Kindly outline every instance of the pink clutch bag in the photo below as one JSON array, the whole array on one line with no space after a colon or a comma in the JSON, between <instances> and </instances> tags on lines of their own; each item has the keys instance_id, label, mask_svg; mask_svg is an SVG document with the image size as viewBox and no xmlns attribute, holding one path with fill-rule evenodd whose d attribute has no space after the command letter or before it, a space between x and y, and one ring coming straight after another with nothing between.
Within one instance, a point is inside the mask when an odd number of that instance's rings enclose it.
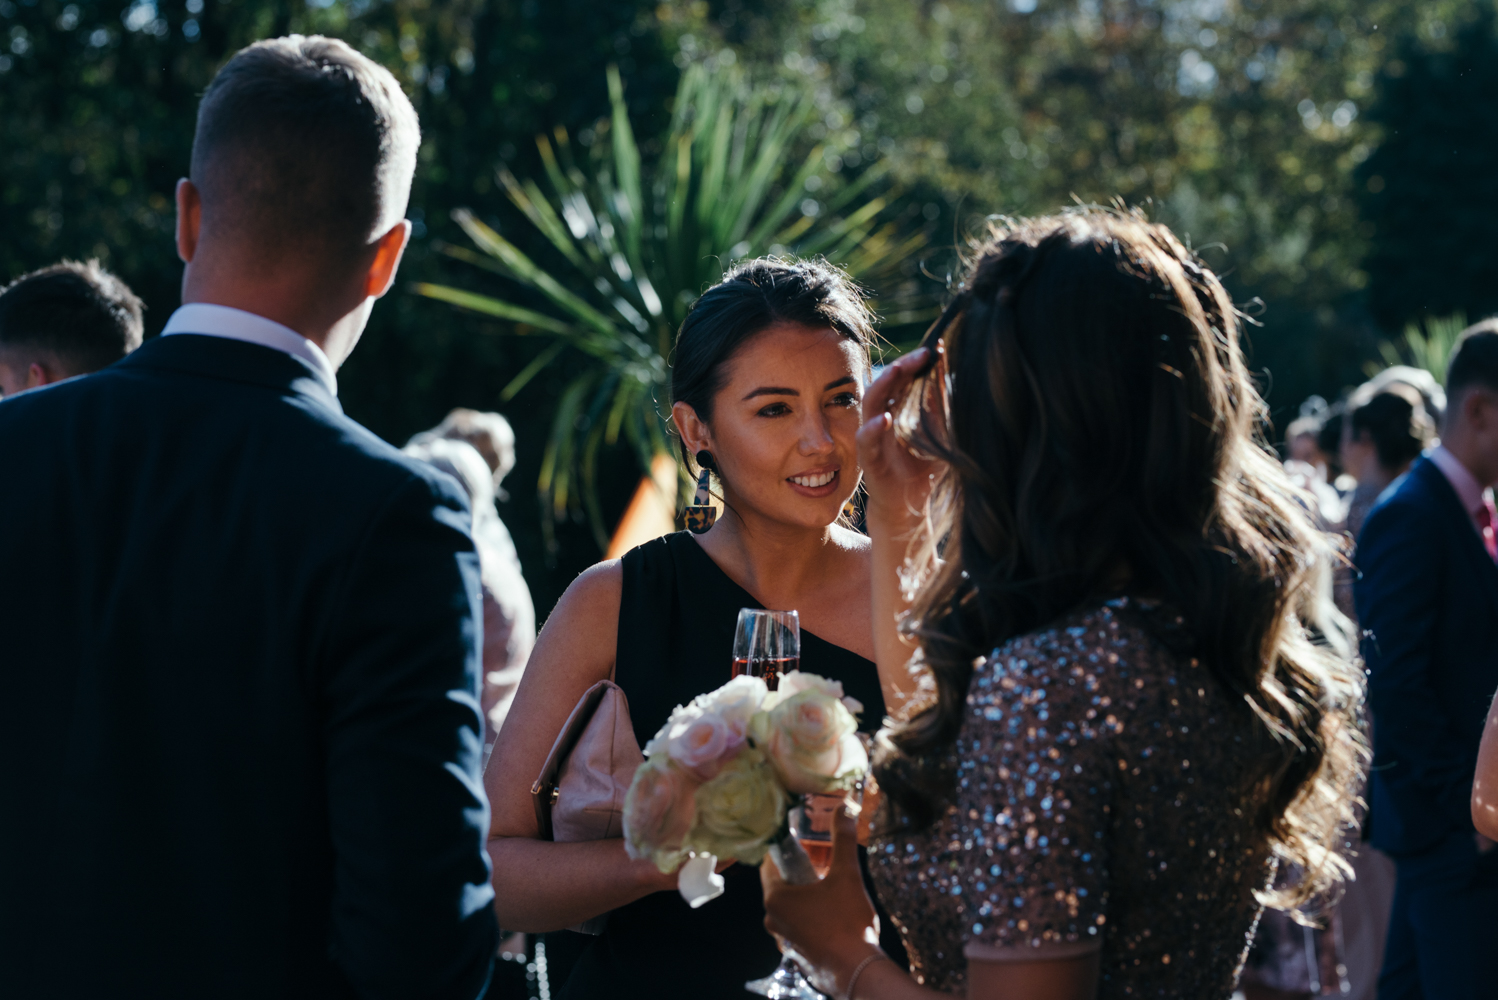
<instances>
[{"instance_id":1,"label":"pink clutch bag","mask_svg":"<svg viewBox=\"0 0 1498 1000\"><path fill-rule=\"evenodd\" d=\"M557 842L577 842L623 837L623 802L635 772L644 759L634 734L626 696L616 684L605 679L587 690L567 719L532 788L540 838ZM607 914L570 929L592 934L601 933Z\"/></svg>"}]
</instances>

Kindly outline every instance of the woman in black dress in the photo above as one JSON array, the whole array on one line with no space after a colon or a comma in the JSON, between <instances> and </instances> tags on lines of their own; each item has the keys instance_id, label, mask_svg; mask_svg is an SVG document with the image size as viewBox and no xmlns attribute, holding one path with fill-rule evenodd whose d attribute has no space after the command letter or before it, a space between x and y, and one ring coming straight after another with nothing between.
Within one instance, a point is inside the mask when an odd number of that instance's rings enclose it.
<instances>
[{"instance_id":1,"label":"woman in black dress","mask_svg":"<svg viewBox=\"0 0 1498 1000\"><path fill-rule=\"evenodd\" d=\"M873 332L867 307L843 274L822 263L762 260L739 266L698 300L681 327L673 360L673 419L687 457L708 451L718 475L726 510L708 533L668 535L585 571L565 593L543 628L485 778L493 813L490 844L498 921L508 929L547 933L611 912L604 934L588 942L560 994L562 998L688 998L746 996L742 983L773 971L780 956L765 929L759 878L753 867L728 867L726 894L692 911L676 892L675 877L628 858L620 840L559 844L538 840L530 788L561 727L584 690L610 676L627 694L636 736L643 747L675 707L730 680L732 639L740 607L799 610L803 669L841 681L847 693L864 703L863 727L877 729L886 704L872 657L869 539L837 523L860 478L855 442Z\"/></svg>"}]
</instances>

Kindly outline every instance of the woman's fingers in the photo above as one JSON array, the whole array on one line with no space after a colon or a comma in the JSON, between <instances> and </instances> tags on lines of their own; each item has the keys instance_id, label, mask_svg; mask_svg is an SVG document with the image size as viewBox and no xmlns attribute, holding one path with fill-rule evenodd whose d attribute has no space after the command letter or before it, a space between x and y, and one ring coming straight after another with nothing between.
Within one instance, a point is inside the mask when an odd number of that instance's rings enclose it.
<instances>
[{"instance_id":1,"label":"woman's fingers","mask_svg":"<svg viewBox=\"0 0 1498 1000\"><path fill-rule=\"evenodd\" d=\"M762 883L762 887L768 892L784 884L784 880L777 864L767 854L765 858L759 865Z\"/></svg>"},{"instance_id":2,"label":"woman's fingers","mask_svg":"<svg viewBox=\"0 0 1498 1000\"><path fill-rule=\"evenodd\" d=\"M848 812L846 806L840 806L834 821L831 871L852 869L856 872L858 868L858 840L857 819Z\"/></svg>"},{"instance_id":3,"label":"woman's fingers","mask_svg":"<svg viewBox=\"0 0 1498 1000\"><path fill-rule=\"evenodd\" d=\"M864 416L866 421L892 408L892 401L899 399L902 393L919 373L929 366L932 353L926 348L921 348L887 365L882 373L867 389L864 396Z\"/></svg>"}]
</instances>

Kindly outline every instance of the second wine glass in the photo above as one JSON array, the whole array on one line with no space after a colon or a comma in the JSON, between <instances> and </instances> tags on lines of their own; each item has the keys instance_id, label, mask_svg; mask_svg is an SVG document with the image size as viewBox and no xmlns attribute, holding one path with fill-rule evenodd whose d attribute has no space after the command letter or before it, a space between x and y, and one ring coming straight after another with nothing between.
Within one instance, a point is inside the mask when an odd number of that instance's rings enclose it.
<instances>
[{"instance_id":1,"label":"second wine glass","mask_svg":"<svg viewBox=\"0 0 1498 1000\"><path fill-rule=\"evenodd\" d=\"M799 616L796 610L784 611L744 608L739 611L733 649L732 676L748 675L763 678L771 691L776 690L781 675L799 669L800 651Z\"/></svg>"}]
</instances>

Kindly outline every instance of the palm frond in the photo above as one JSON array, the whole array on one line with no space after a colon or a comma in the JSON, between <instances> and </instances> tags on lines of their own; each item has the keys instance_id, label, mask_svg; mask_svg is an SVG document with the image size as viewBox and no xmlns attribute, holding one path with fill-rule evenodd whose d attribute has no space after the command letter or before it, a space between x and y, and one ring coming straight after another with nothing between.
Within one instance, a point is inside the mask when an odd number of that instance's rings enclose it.
<instances>
[{"instance_id":1,"label":"palm frond","mask_svg":"<svg viewBox=\"0 0 1498 1000\"><path fill-rule=\"evenodd\" d=\"M1364 370L1371 376L1377 374L1381 367L1407 364L1428 371L1440 385L1444 385L1448 362L1462 331L1467 327L1466 315L1458 313L1451 316L1426 318L1422 324L1411 323L1407 325L1399 342L1384 340L1377 346L1384 365L1371 361Z\"/></svg>"},{"instance_id":2,"label":"palm frond","mask_svg":"<svg viewBox=\"0 0 1498 1000\"><path fill-rule=\"evenodd\" d=\"M866 285L884 289L898 315L917 315L931 304L900 300L899 264L923 246L925 234L900 222L884 165L877 162L848 177L831 169L826 147L805 140L817 107L811 84L754 86L736 68L691 66L682 74L670 126L657 159L644 160L627 111L623 80L612 65L606 72L612 112L580 165L565 129L536 137L542 176L522 179L502 168L497 176L505 195L539 236L540 252L556 254L550 270L466 209L453 214L477 250L443 246L440 252L497 276L502 287L485 293L428 283L416 286L417 293L513 324L510 331L555 339L502 389L501 402L508 402L546 368L563 364L577 370L557 399L538 483L548 540L556 519L581 516L590 523L601 547L608 542L596 486L599 451L626 443L647 474L655 457L672 453L667 418L659 404L669 393L668 357L676 329L696 296L719 279L730 261L771 252L825 256Z\"/></svg>"}]
</instances>

